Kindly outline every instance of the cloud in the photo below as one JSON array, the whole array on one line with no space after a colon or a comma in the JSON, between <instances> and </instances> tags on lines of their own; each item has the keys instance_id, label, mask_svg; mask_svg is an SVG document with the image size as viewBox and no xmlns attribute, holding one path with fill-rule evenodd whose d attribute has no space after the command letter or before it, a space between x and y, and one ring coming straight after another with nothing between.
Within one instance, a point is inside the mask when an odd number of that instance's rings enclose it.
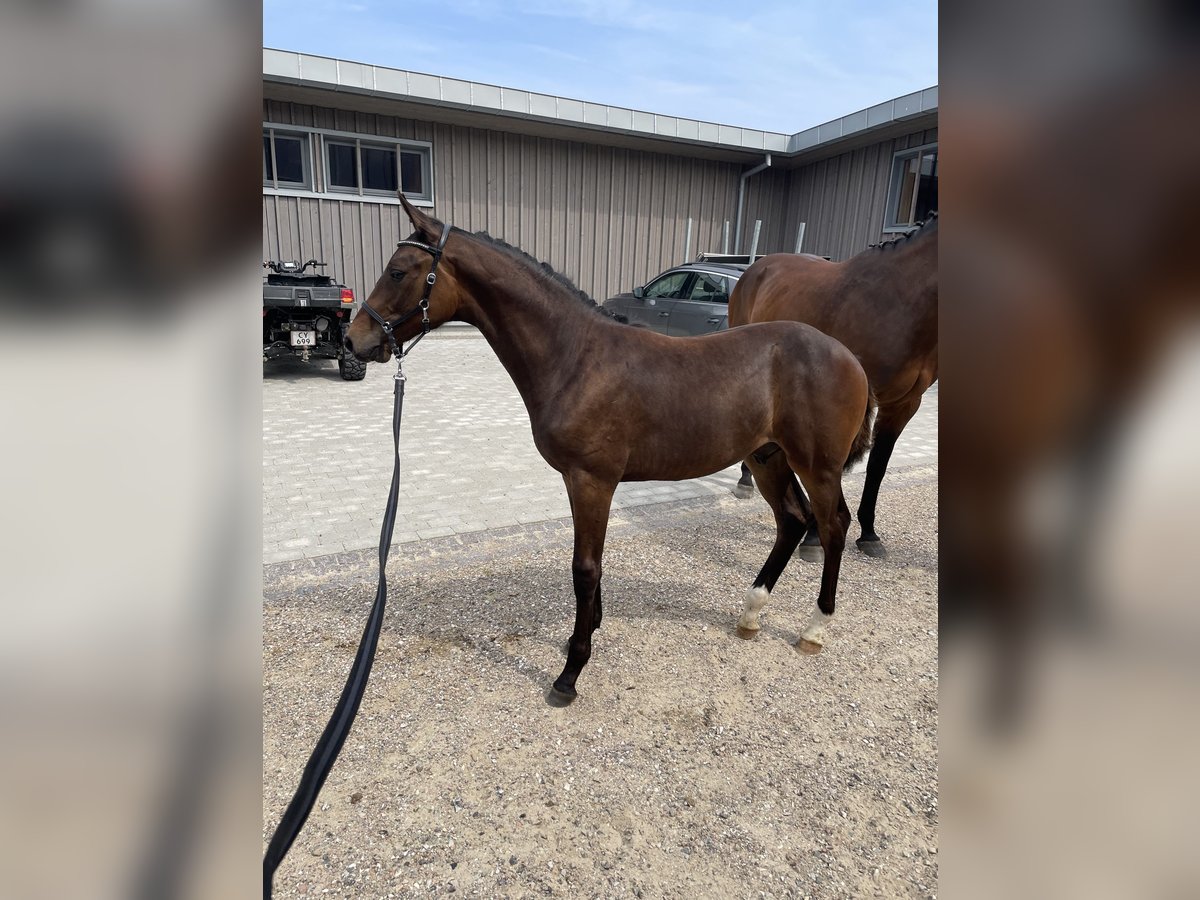
<instances>
[{"instance_id":1,"label":"cloud","mask_svg":"<svg viewBox=\"0 0 1200 900\"><path fill-rule=\"evenodd\" d=\"M387 65L671 115L790 133L937 83L937 9L933 0L900 0L886 5L847 0L830 16L828 4L814 0L764 1L745 8L710 2L606 0L446 0L434 10L401 16L374 3L355 15L331 13L329 0L311 0L284 8L269 0L264 8L264 36L270 46Z\"/></svg>"}]
</instances>

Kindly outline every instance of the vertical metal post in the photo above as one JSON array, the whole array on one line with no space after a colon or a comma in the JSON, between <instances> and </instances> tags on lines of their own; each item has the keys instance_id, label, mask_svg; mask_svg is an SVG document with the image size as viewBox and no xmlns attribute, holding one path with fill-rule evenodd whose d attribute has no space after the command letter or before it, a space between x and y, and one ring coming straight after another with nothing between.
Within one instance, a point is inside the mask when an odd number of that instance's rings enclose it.
<instances>
[{"instance_id":1,"label":"vertical metal post","mask_svg":"<svg viewBox=\"0 0 1200 900\"><path fill-rule=\"evenodd\" d=\"M801 222L798 227L794 251L797 255L802 252L802 245L806 227L806 222Z\"/></svg>"},{"instance_id":2,"label":"vertical metal post","mask_svg":"<svg viewBox=\"0 0 1200 900\"><path fill-rule=\"evenodd\" d=\"M759 242L762 220L760 219L755 221L749 257L749 262L753 263L756 257L757 247Z\"/></svg>"},{"instance_id":3,"label":"vertical metal post","mask_svg":"<svg viewBox=\"0 0 1200 900\"><path fill-rule=\"evenodd\" d=\"M722 254L729 254L730 232L730 224L729 220L725 220L723 230Z\"/></svg>"},{"instance_id":4,"label":"vertical metal post","mask_svg":"<svg viewBox=\"0 0 1200 900\"><path fill-rule=\"evenodd\" d=\"M685 243L684 262L688 262L691 261L691 255L690 253L691 247L693 220L691 216L687 220Z\"/></svg>"}]
</instances>

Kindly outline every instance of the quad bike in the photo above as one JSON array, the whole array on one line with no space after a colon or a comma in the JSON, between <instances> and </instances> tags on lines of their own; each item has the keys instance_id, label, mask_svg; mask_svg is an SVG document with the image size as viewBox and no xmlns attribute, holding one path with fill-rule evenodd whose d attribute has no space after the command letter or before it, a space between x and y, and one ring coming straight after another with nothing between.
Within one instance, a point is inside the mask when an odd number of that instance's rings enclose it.
<instances>
[{"instance_id":1,"label":"quad bike","mask_svg":"<svg viewBox=\"0 0 1200 900\"><path fill-rule=\"evenodd\" d=\"M312 259L304 263L267 261L263 267L269 269L263 288L263 362L289 356L306 361L313 359L336 359L343 380L358 381L365 377L367 364L358 360L344 348L343 339L355 308L355 298L351 289L316 271L328 264Z\"/></svg>"}]
</instances>

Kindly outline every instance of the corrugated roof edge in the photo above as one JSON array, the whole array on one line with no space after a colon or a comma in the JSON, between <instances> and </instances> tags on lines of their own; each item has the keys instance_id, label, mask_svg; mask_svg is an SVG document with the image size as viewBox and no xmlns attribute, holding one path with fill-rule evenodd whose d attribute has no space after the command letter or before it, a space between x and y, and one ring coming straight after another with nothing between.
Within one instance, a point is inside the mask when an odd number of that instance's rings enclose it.
<instances>
[{"instance_id":1,"label":"corrugated roof edge","mask_svg":"<svg viewBox=\"0 0 1200 900\"><path fill-rule=\"evenodd\" d=\"M767 152L789 156L938 110L938 86L932 86L790 135L618 107L499 86L290 51L263 48L263 78L268 80L412 101L507 116L539 120L590 129L614 131L651 138L740 150Z\"/></svg>"}]
</instances>

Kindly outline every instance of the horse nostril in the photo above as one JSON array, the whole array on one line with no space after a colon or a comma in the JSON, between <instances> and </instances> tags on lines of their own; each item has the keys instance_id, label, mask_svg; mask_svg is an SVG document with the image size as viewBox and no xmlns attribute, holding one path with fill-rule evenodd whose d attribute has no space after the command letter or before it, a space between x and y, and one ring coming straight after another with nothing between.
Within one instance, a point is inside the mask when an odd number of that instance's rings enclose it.
<instances>
[{"instance_id":1,"label":"horse nostril","mask_svg":"<svg viewBox=\"0 0 1200 900\"><path fill-rule=\"evenodd\" d=\"M354 352L352 340L350 336L346 335L343 340L343 344L346 350L350 352Z\"/></svg>"}]
</instances>

